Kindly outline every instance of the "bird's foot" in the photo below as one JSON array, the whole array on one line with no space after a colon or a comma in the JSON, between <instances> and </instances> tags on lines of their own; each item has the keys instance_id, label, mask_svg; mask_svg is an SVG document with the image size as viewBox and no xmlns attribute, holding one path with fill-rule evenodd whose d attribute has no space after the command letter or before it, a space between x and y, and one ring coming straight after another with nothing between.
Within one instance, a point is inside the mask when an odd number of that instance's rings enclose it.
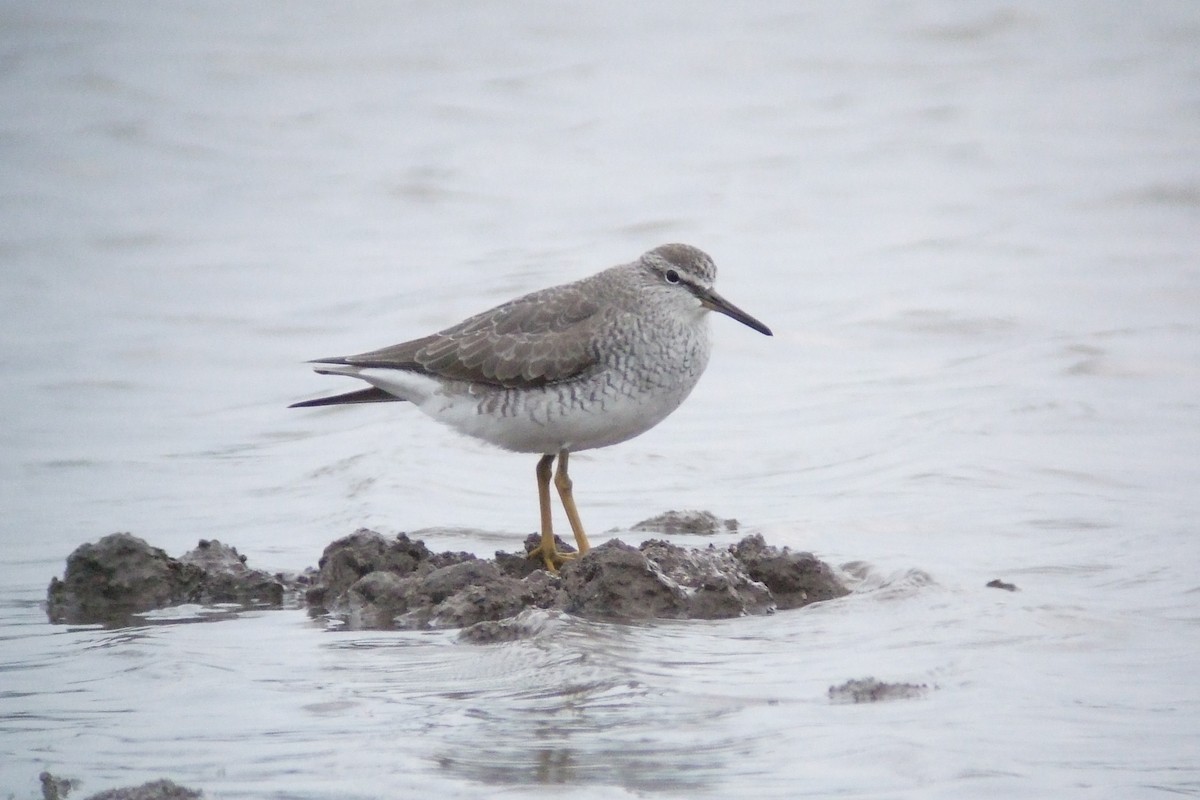
<instances>
[{"instance_id":1,"label":"bird's foot","mask_svg":"<svg viewBox=\"0 0 1200 800\"><path fill-rule=\"evenodd\" d=\"M547 570L556 574L558 570L566 561L576 559L580 556L577 552L559 550L556 542L547 543L543 542L527 552L527 558L541 560Z\"/></svg>"}]
</instances>

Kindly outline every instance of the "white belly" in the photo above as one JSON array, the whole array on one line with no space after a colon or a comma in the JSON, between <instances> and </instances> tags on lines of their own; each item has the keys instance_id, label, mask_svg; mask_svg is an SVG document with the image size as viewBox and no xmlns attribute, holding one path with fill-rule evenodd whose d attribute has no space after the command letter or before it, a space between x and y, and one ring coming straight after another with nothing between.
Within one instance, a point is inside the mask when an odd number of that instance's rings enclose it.
<instances>
[{"instance_id":1,"label":"white belly","mask_svg":"<svg viewBox=\"0 0 1200 800\"><path fill-rule=\"evenodd\" d=\"M614 385L601 374L590 382L553 385L535 389L497 389L459 383L445 384L428 376L401 370L342 367L334 371L361 379L412 403L426 414L453 429L511 451L550 454L562 450L577 451L608 446L633 438L659 423L683 402L696 384L704 363L693 363L694 372L673 376L650 389L631 385Z\"/></svg>"}]
</instances>

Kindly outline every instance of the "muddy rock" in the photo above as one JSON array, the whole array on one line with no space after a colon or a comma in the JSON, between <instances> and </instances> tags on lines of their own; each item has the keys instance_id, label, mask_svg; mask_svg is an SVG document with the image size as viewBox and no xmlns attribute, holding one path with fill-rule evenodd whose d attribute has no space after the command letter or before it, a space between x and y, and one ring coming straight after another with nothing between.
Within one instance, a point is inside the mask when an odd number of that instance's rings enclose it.
<instances>
[{"instance_id":1,"label":"muddy rock","mask_svg":"<svg viewBox=\"0 0 1200 800\"><path fill-rule=\"evenodd\" d=\"M505 574L492 562L472 558L440 567L414 570L406 575L379 570L366 574L330 603L327 613L351 629L403 629L462 628L486 621L497 621L514 616L528 608L550 608L562 605L560 579L543 571L518 579Z\"/></svg>"},{"instance_id":2,"label":"muddy rock","mask_svg":"<svg viewBox=\"0 0 1200 800\"><path fill-rule=\"evenodd\" d=\"M635 524L630 530L641 532L648 532L664 534L680 534L711 535L736 532L739 526L738 519L721 519L707 511L668 511Z\"/></svg>"},{"instance_id":3,"label":"muddy rock","mask_svg":"<svg viewBox=\"0 0 1200 800\"><path fill-rule=\"evenodd\" d=\"M337 540L326 547L319 561L318 570L312 585L306 592L306 600L312 610L319 613L332 607L345 600L347 591L363 578L375 572L385 573L398 577L427 573L445 566L476 560L476 556L463 552L432 553L422 541L412 539L406 534L402 533L390 539L370 529L359 529L352 534Z\"/></svg>"},{"instance_id":4,"label":"muddy rock","mask_svg":"<svg viewBox=\"0 0 1200 800\"><path fill-rule=\"evenodd\" d=\"M353 630L368 629L395 629L394 619L407 611L406 589L410 582L395 573L379 570L366 574L343 593L335 598L322 598L322 606L309 608L310 615L324 614Z\"/></svg>"},{"instance_id":5,"label":"muddy rock","mask_svg":"<svg viewBox=\"0 0 1200 800\"><path fill-rule=\"evenodd\" d=\"M230 603L280 605L283 601L285 586L282 578L247 566L245 556L240 555L234 547L223 544L217 540L200 540L197 547L185 554L179 559L183 564L198 567L203 570L204 576L199 603Z\"/></svg>"},{"instance_id":6,"label":"muddy rock","mask_svg":"<svg viewBox=\"0 0 1200 800\"><path fill-rule=\"evenodd\" d=\"M325 599L340 596L359 580L371 572L384 572L402 576L415 572L423 562L428 562L432 554L422 541L412 541L405 533L389 539L374 531L362 528L327 545L319 561L316 584L308 590L306 599L310 605L321 606Z\"/></svg>"},{"instance_id":7,"label":"muddy rock","mask_svg":"<svg viewBox=\"0 0 1200 800\"><path fill-rule=\"evenodd\" d=\"M236 551L217 542L201 542L196 549L182 559L172 558L163 551L128 533L116 533L77 548L68 558L64 578L52 578L48 591L48 614L52 622L83 623L115 623L133 614L184 603L264 603L276 605L282 602L284 588L281 582L260 571L249 569Z\"/></svg>"},{"instance_id":8,"label":"muddy rock","mask_svg":"<svg viewBox=\"0 0 1200 800\"><path fill-rule=\"evenodd\" d=\"M796 552L767 545L760 534L745 537L731 548L731 553L743 564L751 578L764 584L774 596L778 609L798 608L813 602L837 598L849 593L830 567L810 553Z\"/></svg>"},{"instance_id":9,"label":"muddy rock","mask_svg":"<svg viewBox=\"0 0 1200 800\"><path fill-rule=\"evenodd\" d=\"M505 640L526 634L502 623L530 609L560 612L591 619L617 621L660 619L718 619L773 612L847 594L831 569L811 555L767 546L761 536L750 536L730 547L689 548L654 539L635 547L614 539L590 550L583 558L569 560L553 575L522 554L497 553L494 560L477 559L466 554L431 554L424 545L403 535L391 541L371 531L359 531L327 547L321 562L321 582L315 593L322 605L310 609L354 629L474 628L465 637L472 641ZM538 537L531 534L525 546L536 546ZM560 539L560 550L571 551Z\"/></svg>"},{"instance_id":10,"label":"muddy rock","mask_svg":"<svg viewBox=\"0 0 1200 800\"><path fill-rule=\"evenodd\" d=\"M90 796L85 800L198 800L204 796L201 792L180 786L169 780L163 779L133 787L116 789L105 791Z\"/></svg>"},{"instance_id":11,"label":"muddy rock","mask_svg":"<svg viewBox=\"0 0 1200 800\"><path fill-rule=\"evenodd\" d=\"M197 548L177 560L131 534L115 534L79 548L68 559L64 578L50 581L48 610L52 621L122 623L131 614L183 603L281 604L285 590L308 586L304 597L312 616L323 616L350 629L470 629L467 640L482 641L524 636L531 627L505 623L524 614L567 614L599 620L718 619L768 613L848 594L831 569L811 555L768 546L760 535L748 536L732 546L684 547L654 538L637 547L613 539L566 563L554 574L523 554L497 553L494 560L459 552L434 553L421 540L402 534L390 538L363 528L326 546L316 569L293 581L249 568L235 549L216 541L201 541ZM570 546L558 540L562 552L571 552ZM525 544L537 545L535 534Z\"/></svg>"},{"instance_id":12,"label":"muddy rock","mask_svg":"<svg viewBox=\"0 0 1200 800\"><path fill-rule=\"evenodd\" d=\"M116 533L104 537L97 542L81 545L68 558L63 579L53 578L48 589L48 611L51 621L79 623L100 622L137 612L150 610L185 601L199 581L202 570L181 563L169 557L166 552L129 533Z\"/></svg>"},{"instance_id":13,"label":"muddy rock","mask_svg":"<svg viewBox=\"0 0 1200 800\"><path fill-rule=\"evenodd\" d=\"M527 536L523 543L523 550L519 553L509 553L498 550L495 554L495 562L500 570L506 574L518 578L524 578L531 574L544 570L544 564L541 560L529 558L527 554L537 548L540 543L540 535L535 533ZM567 543L556 534L554 540L558 553L571 554L576 553L576 548L572 545Z\"/></svg>"},{"instance_id":14,"label":"muddy rock","mask_svg":"<svg viewBox=\"0 0 1200 800\"><path fill-rule=\"evenodd\" d=\"M589 552L585 558L563 566L562 574L569 601L565 610L583 617L614 620L636 620L658 618L687 619L720 619L774 611L777 602L767 587L755 579L729 549L711 547L700 549L683 547L660 540L649 540L636 549L617 540L612 540Z\"/></svg>"},{"instance_id":15,"label":"muddy rock","mask_svg":"<svg viewBox=\"0 0 1200 800\"><path fill-rule=\"evenodd\" d=\"M566 612L593 619L631 620L653 618L686 619L689 601L686 589L668 577L641 551L618 540L611 540L592 549L581 559L567 563L561 570L568 600Z\"/></svg>"},{"instance_id":16,"label":"muddy rock","mask_svg":"<svg viewBox=\"0 0 1200 800\"><path fill-rule=\"evenodd\" d=\"M60 777L52 774L45 770L38 776L42 787L42 800L66 800L71 791L78 788L79 781L74 779Z\"/></svg>"},{"instance_id":17,"label":"muddy rock","mask_svg":"<svg viewBox=\"0 0 1200 800\"><path fill-rule=\"evenodd\" d=\"M670 579L685 589L689 600L688 617L706 619L730 618L775 610L777 603L770 590L748 573L743 564L737 560L730 549L709 547L704 549L686 548L656 539L642 543L640 550Z\"/></svg>"},{"instance_id":18,"label":"muddy rock","mask_svg":"<svg viewBox=\"0 0 1200 800\"><path fill-rule=\"evenodd\" d=\"M423 581L422 592L429 592L431 584L437 593L430 595L431 600L438 599L431 612L430 623L436 627L463 628L481 621L502 620L516 615L527 609L545 609L559 607L562 603L561 579L543 571L519 580L503 575L492 562L474 562L486 566L479 579L464 569L464 564L454 565L432 573Z\"/></svg>"},{"instance_id":19,"label":"muddy rock","mask_svg":"<svg viewBox=\"0 0 1200 800\"><path fill-rule=\"evenodd\" d=\"M138 786L107 790L89 796L84 800L197 800L204 796L201 792L180 786L169 780L161 779ZM82 782L78 780L58 777L48 772L42 772L39 777L42 787L42 800L66 800L73 790L77 789Z\"/></svg>"}]
</instances>

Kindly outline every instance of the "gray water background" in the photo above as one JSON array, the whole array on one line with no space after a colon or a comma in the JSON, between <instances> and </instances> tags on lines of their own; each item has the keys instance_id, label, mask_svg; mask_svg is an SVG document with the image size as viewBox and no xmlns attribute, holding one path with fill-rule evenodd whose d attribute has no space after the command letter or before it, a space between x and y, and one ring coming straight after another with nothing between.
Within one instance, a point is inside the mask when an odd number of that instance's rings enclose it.
<instances>
[{"instance_id":1,"label":"gray water background","mask_svg":"<svg viewBox=\"0 0 1200 800\"><path fill-rule=\"evenodd\" d=\"M533 797L1143 797L1200 795L1200 581L1196 580L1200 447L1200 6L1187 2L751 3L2 3L0 23L0 797L35 798L39 770L83 778L82 793L169 776L218 798ZM373 348L429 332L517 294L617 264L665 241L689 241L716 257L721 292L774 328L773 340L717 317L710 371L681 411L641 439L572 459L580 510L597 543L666 508L703 508L845 568L852 596L806 610L744 620L623 626L553 619L531 640L486 648L459 643L453 634L330 632L298 610L209 616L186 608L123 630L48 625L40 602L76 545L127 529L178 556L204 537L233 543L258 567L296 570L315 563L324 544L361 526L423 533L431 547L491 554L536 529L533 461L460 438L404 406L313 412L283 407L343 384L309 374L304 359ZM830 704L827 687L864 675L930 686L923 699L862 707ZM1018 584L1017 594L983 588L996 576Z\"/></svg>"}]
</instances>

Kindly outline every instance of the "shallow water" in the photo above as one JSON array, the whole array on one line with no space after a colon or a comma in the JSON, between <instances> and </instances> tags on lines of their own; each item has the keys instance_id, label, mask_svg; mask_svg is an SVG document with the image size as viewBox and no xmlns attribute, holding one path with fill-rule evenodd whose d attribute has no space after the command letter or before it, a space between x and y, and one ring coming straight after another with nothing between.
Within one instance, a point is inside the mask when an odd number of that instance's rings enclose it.
<instances>
[{"instance_id":1,"label":"shallow water","mask_svg":"<svg viewBox=\"0 0 1200 800\"><path fill-rule=\"evenodd\" d=\"M429 4L6 4L0 11L0 365L0 500L4 554L0 581L0 797L34 798L40 769L85 780L81 794L167 776L217 797L572 796L951 797L1200 795L1200 692L1192 672L1200 639L1197 529L1200 427L1200 13L1193 4L1038 3L974 4L656 4L653 8L499 3L454 9ZM303 359L372 348L433 330L518 293L587 274L666 241L691 241L717 258L721 292L774 328L773 340L718 318L710 372L680 412L639 440L572 459L577 498L597 542L665 508L703 508L848 569L856 593L817 607L748 620L620 626L547 618L533 639L483 648L449 634L330 632L297 610L207 615L193 608L122 631L47 625L40 600L75 545L127 529L178 556L202 537L232 542L260 568L311 566L327 541L365 525L390 533L442 526L425 537L433 549L509 549L537 525L532 462L458 437L403 407L288 412L286 404L343 385L308 374ZM827 687L867 675L930 686L923 699L855 706L831 704ZM996 576L1019 585L1016 594L983 587Z\"/></svg>"}]
</instances>

